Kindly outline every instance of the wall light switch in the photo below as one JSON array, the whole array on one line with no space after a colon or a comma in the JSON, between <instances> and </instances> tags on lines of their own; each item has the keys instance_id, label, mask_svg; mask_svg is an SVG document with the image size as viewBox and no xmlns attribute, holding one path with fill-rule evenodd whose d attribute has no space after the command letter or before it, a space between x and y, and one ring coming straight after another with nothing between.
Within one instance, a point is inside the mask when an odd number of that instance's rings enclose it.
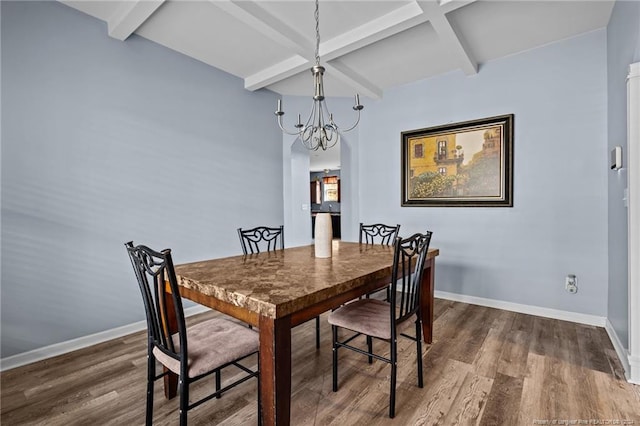
<instances>
[{"instance_id":1,"label":"wall light switch","mask_svg":"<svg viewBox=\"0 0 640 426\"><path fill-rule=\"evenodd\" d=\"M301 210L308 210L309 206L308 204L302 204L301 206Z\"/></svg>"},{"instance_id":2,"label":"wall light switch","mask_svg":"<svg viewBox=\"0 0 640 426\"><path fill-rule=\"evenodd\" d=\"M621 146L617 146L611 150L610 159L610 168L613 170L617 170L621 168L622 168L622 148Z\"/></svg>"}]
</instances>

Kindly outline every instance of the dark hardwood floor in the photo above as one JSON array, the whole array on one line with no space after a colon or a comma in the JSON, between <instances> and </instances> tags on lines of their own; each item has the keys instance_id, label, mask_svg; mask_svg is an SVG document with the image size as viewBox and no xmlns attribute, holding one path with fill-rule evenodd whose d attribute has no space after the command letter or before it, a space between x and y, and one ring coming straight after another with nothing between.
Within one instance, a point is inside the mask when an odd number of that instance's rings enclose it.
<instances>
[{"instance_id":1,"label":"dark hardwood floor","mask_svg":"<svg viewBox=\"0 0 640 426\"><path fill-rule=\"evenodd\" d=\"M396 419L388 419L389 365L378 361L369 366L364 356L348 351L341 351L339 391L331 392L331 355L330 328L323 314L322 347L316 352L314 341L314 321L293 329L292 425L433 425L635 424L640 426L640 387L625 382L622 368L604 329L595 327L437 299L433 343L424 347L424 389L416 387L415 344L407 339L400 339ZM145 396L146 334L142 331L119 339L1 373L0 424L5 425L135 425L144 423ZM189 413L190 425L239 425L256 424L256 384L253 380L231 390L220 399L207 402ZM174 425L178 423L178 401L164 399L159 381L155 393L154 425ZM213 386L213 381L205 381L192 387L195 396ZM219 314L211 312L190 318L191 323ZM373 346L384 353L389 345L378 341ZM222 380L238 374L230 368Z\"/></svg>"}]
</instances>

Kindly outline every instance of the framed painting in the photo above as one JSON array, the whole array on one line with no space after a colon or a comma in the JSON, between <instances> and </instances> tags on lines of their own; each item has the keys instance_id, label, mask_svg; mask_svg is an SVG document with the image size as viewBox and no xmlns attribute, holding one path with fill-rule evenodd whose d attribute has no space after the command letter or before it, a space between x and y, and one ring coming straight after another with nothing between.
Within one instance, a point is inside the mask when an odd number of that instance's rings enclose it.
<instances>
[{"instance_id":1,"label":"framed painting","mask_svg":"<svg viewBox=\"0 0 640 426\"><path fill-rule=\"evenodd\" d=\"M505 115L402 132L401 136L402 152L401 178L402 206L467 207L513 207L513 128L514 114Z\"/></svg>"}]
</instances>

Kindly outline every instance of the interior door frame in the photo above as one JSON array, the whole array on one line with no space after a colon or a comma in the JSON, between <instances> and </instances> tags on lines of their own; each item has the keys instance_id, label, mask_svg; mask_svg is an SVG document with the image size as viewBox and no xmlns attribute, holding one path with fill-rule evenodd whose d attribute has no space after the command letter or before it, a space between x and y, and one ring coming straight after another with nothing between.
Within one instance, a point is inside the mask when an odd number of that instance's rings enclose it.
<instances>
[{"instance_id":1,"label":"interior door frame","mask_svg":"<svg viewBox=\"0 0 640 426\"><path fill-rule=\"evenodd\" d=\"M640 384L640 62L630 64L627 82L627 121L628 131L627 150L628 156L627 190L628 208L627 212L628 218L628 266L629 340L628 356L629 368L627 378L630 383Z\"/></svg>"}]
</instances>

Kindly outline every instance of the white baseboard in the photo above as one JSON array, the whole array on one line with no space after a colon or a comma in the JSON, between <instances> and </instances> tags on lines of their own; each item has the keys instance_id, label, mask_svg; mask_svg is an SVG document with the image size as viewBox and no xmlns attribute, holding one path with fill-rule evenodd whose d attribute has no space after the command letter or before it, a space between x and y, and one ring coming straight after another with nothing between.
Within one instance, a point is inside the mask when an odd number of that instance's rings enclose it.
<instances>
[{"instance_id":1,"label":"white baseboard","mask_svg":"<svg viewBox=\"0 0 640 426\"><path fill-rule=\"evenodd\" d=\"M629 367L627 370L625 367L625 371L627 371L627 378L629 382L635 384L640 385L640 357L636 356L629 355L628 359L629 361Z\"/></svg>"},{"instance_id":2,"label":"white baseboard","mask_svg":"<svg viewBox=\"0 0 640 426\"><path fill-rule=\"evenodd\" d=\"M0 371L4 371L49 358L67 353L128 335L146 329L146 320L145 320L97 333L39 348L29 351L0 359ZM207 307L199 305L191 307L185 309L185 316L190 316L208 311Z\"/></svg>"},{"instance_id":3,"label":"white baseboard","mask_svg":"<svg viewBox=\"0 0 640 426\"><path fill-rule=\"evenodd\" d=\"M606 317L584 314L541 307L521 304L485 298L440 291L435 291L435 297L455 301L478 305L510 311L543 317L556 319L584 324L596 326L604 327L606 322Z\"/></svg>"},{"instance_id":4,"label":"white baseboard","mask_svg":"<svg viewBox=\"0 0 640 426\"><path fill-rule=\"evenodd\" d=\"M629 379L630 366L629 359L628 351L625 349L620 341L618 336L610 321L607 318L605 328L615 350L617 355L621 362L623 366L625 373L626 378Z\"/></svg>"}]
</instances>

